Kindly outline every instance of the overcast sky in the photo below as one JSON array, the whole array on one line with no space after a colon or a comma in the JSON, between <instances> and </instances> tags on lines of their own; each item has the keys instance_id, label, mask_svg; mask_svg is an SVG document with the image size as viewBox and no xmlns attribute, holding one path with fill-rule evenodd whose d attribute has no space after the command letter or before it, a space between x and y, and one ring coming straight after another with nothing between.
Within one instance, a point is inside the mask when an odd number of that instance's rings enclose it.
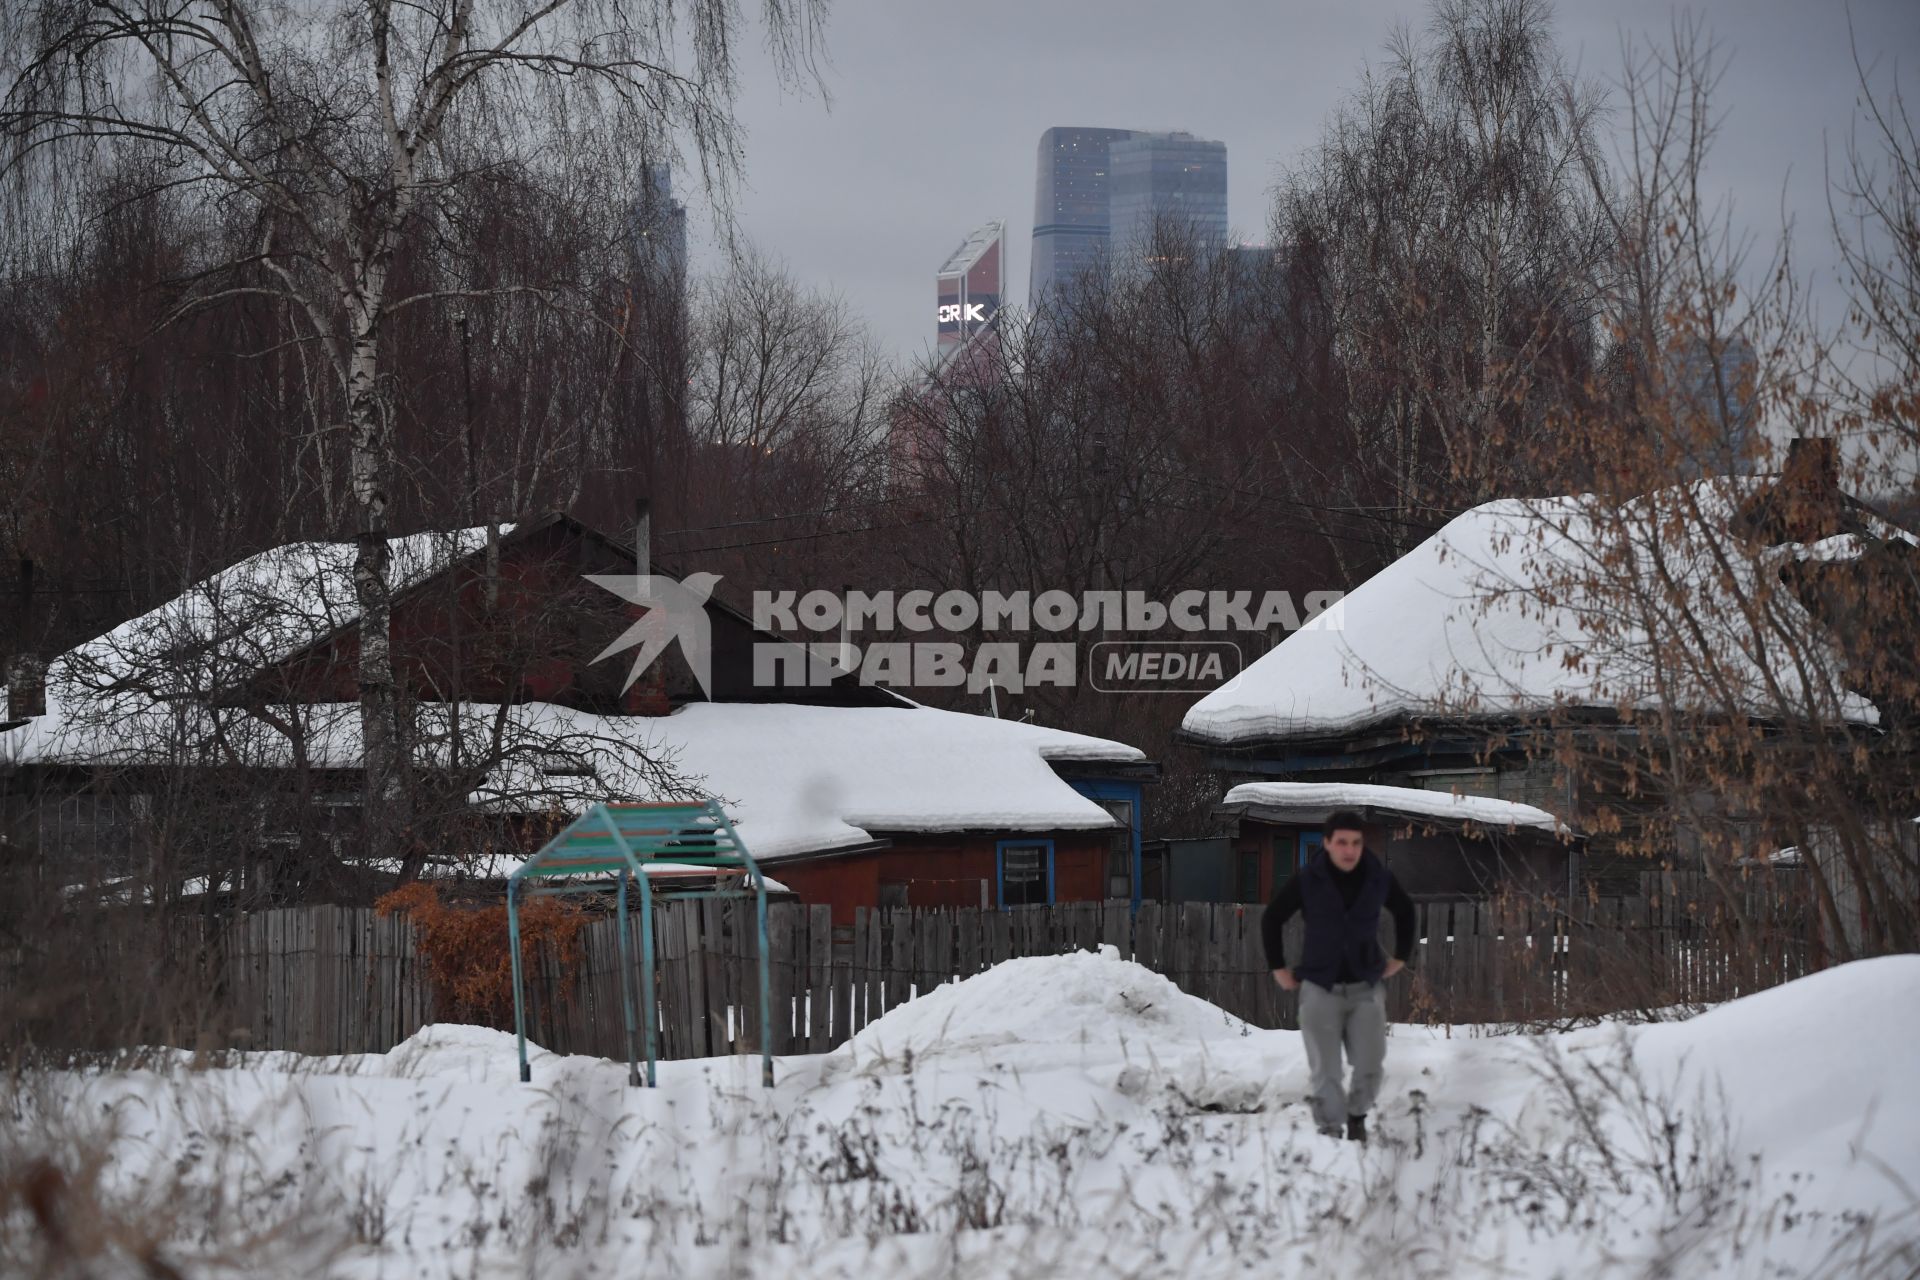
<instances>
[{"instance_id":1,"label":"overcast sky","mask_svg":"<svg viewBox=\"0 0 1920 1280\"><path fill-rule=\"evenodd\" d=\"M746 60L741 114L747 133L747 187L737 201L738 228L806 283L842 294L893 355L904 357L926 352L934 338L934 271L971 229L995 217L1008 221L1008 302L1025 301L1038 136L1054 124L1185 130L1228 144L1230 225L1243 240L1264 241L1269 194L1280 171L1300 158L1397 23L1426 21L1427 4L1396 0L834 0L827 37L831 104L778 91L764 59ZM1827 267L1824 156L1845 144L1857 97L1845 8L1838 0L1712 0L1686 8L1649 0L1585 0L1557 7L1560 48L1584 75L1611 82L1618 76L1624 33L1664 37L1678 12L1698 12L1730 60L1717 102L1724 119L1709 174L1734 201L1736 220L1771 235L1785 213L1797 219L1796 244L1808 266ZM1913 0L1851 0L1852 25L1883 83L1896 67L1909 94L1920 94L1920 4ZM696 266L715 266L710 219L695 199Z\"/></svg>"}]
</instances>

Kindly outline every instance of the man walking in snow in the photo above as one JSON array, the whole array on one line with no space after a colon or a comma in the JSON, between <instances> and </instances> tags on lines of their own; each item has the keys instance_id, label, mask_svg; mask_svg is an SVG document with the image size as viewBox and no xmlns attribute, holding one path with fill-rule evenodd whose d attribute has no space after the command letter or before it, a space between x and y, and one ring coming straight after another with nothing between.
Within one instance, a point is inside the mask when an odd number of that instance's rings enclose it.
<instances>
[{"instance_id":1,"label":"man walking in snow","mask_svg":"<svg viewBox=\"0 0 1920 1280\"><path fill-rule=\"evenodd\" d=\"M1307 1053L1314 1117L1321 1133L1338 1137L1343 1119L1346 1138L1365 1142L1365 1118L1380 1089L1386 1049L1385 980L1400 972L1411 952L1415 922L1412 902L1379 856L1365 848L1363 824L1358 815L1343 811L1332 814L1324 825L1324 848L1315 852L1267 908L1262 919L1263 944L1276 982L1285 990L1299 992L1299 1023ZM1305 916L1304 952L1296 966L1287 962L1282 928L1297 911ZM1395 954L1389 960L1377 941L1382 907L1391 912L1395 923ZM1343 1050L1352 1067L1351 1085L1343 1088Z\"/></svg>"}]
</instances>

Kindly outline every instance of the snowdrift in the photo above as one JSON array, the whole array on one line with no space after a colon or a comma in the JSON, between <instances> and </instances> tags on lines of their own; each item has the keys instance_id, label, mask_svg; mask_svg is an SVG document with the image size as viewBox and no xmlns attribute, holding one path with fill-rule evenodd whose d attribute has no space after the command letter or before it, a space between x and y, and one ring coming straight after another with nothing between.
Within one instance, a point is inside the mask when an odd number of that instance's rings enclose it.
<instances>
[{"instance_id":1,"label":"snowdrift","mask_svg":"<svg viewBox=\"0 0 1920 1280\"><path fill-rule=\"evenodd\" d=\"M197 1070L184 1052L137 1072L51 1072L15 1081L0 1134L7 1156L66 1161L125 1241L150 1237L173 1264L195 1274L217 1259L238 1273L464 1277L513 1273L838 1276L1190 1276L1258 1272L1440 1276L1911 1276L1920 1265L1920 956L1845 965L1676 1024L1596 1027L1552 1036L1493 1036L1472 1028L1395 1027L1374 1143L1365 1149L1315 1134L1303 1104L1307 1070L1297 1033L1253 1029L1110 952L1017 960L899 1007L834 1054L781 1059L774 1090L759 1088L757 1058L663 1063L659 1089L628 1089L622 1064L536 1052L531 1086L517 1082L511 1036L473 1027L430 1026L387 1054L332 1058L263 1053L222 1069ZM0 1212L0 1259L35 1261L25 1216Z\"/></svg>"},{"instance_id":2,"label":"snowdrift","mask_svg":"<svg viewBox=\"0 0 1920 1280\"><path fill-rule=\"evenodd\" d=\"M861 1063L893 1062L903 1068L910 1063L978 1060L1010 1046L1075 1048L1079 1057L1102 1061L1133 1047L1194 1044L1249 1035L1247 1024L1206 1001L1188 995L1166 978L1119 956L1109 945L1096 952L1014 959L960 982L944 985L896 1008L861 1031L840 1052Z\"/></svg>"}]
</instances>

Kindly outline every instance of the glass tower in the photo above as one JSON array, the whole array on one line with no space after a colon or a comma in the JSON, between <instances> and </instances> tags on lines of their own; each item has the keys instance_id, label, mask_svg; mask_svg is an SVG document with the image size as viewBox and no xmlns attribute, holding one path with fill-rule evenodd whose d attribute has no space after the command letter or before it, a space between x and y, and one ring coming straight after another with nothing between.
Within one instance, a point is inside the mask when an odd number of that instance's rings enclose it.
<instances>
[{"instance_id":1,"label":"glass tower","mask_svg":"<svg viewBox=\"0 0 1920 1280\"><path fill-rule=\"evenodd\" d=\"M687 267L687 209L673 198L671 166L663 164L644 164L640 172L640 192L629 213L629 240L637 276L677 294L684 286Z\"/></svg>"},{"instance_id":2,"label":"glass tower","mask_svg":"<svg viewBox=\"0 0 1920 1280\"><path fill-rule=\"evenodd\" d=\"M1046 130L1039 141L1029 300L1036 303L1047 291L1069 284L1104 260L1111 226L1109 200L1109 151L1114 142L1132 137L1130 129L1056 127Z\"/></svg>"},{"instance_id":3,"label":"glass tower","mask_svg":"<svg viewBox=\"0 0 1920 1280\"><path fill-rule=\"evenodd\" d=\"M1110 252L1116 265L1126 270L1136 267L1149 252L1155 228L1162 224L1203 252L1224 247L1227 239L1227 157L1225 144L1183 132L1157 133L1137 132L1111 145L1109 158Z\"/></svg>"}]
</instances>

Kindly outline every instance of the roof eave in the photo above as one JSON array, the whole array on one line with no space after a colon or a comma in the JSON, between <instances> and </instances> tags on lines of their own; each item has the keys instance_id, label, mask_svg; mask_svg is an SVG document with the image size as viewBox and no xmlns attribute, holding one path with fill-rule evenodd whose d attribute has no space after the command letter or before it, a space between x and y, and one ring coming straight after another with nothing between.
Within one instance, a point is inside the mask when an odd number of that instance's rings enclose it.
<instances>
[{"instance_id":1,"label":"roof eave","mask_svg":"<svg viewBox=\"0 0 1920 1280\"><path fill-rule=\"evenodd\" d=\"M1325 821L1332 812L1343 809L1359 814L1363 820L1378 821L1379 825L1414 825L1436 833L1509 836L1532 832L1544 836L1578 839L1578 833L1563 823L1559 831L1535 824L1489 822L1469 817L1449 817L1366 803L1345 804L1277 806L1255 801L1217 804L1212 811L1214 816L1247 818L1279 825L1316 825Z\"/></svg>"}]
</instances>

